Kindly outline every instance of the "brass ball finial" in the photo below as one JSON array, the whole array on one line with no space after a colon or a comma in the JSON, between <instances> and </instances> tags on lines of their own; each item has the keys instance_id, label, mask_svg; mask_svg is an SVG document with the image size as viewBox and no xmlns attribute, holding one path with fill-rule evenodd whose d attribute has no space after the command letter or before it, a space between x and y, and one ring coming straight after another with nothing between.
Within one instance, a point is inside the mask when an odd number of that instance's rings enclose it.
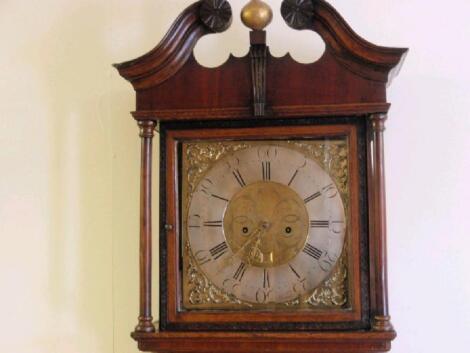
<instances>
[{"instance_id":1,"label":"brass ball finial","mask_svg":"<svg viewBox=\"0 0 470 353\"><path fill-rule=\"evenodd\" d=\"M245 26L254 30L261 31L271 23L273 17L273 13L271 8L268 4L261 0L251 0L248 4L244 6L241 12L241 19Z\"/></svg>"}]
</instances>

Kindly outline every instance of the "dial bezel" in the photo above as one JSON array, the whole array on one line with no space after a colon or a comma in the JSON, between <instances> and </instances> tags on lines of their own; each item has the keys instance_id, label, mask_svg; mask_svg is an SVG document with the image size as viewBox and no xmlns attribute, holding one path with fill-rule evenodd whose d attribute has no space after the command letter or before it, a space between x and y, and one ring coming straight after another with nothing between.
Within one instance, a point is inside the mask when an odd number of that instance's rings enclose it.
<instances>
[{"instance_id":1,"label":"dial bezel","mask_svg":"<svg viewBox=\"0 0 470 353\"><path fill-rule=\"evenodd\" d=\"M359 202L365 203L365 174L359 184L359 163L364 163L366 148L359 148L360 156L357 148L365 145L365 125L355 118L337 118L338 125L305 125L306 120L288 121L289 126L283 121L276 122L280 126L272 126L267 122L256 123L265 127L246 127L246 123L231 123L225 128L221 128L219 123L214 125L217 129L194 130L192 124L173 124L179 128L167 124L161 127L162 147L166 150L162 165L165 171L163 183L166 187L161 191L167 196L161 200L165 210L162 228L168 223L177 225L172 232L171 242L161 237L161 258L162 296L160 302L161 327L167 327L196 330L202 329L221 330L236 326L241 329L256 329L287 330L291 327L310 329L351 327L364 328L368 319L368 291L364 276L368 276L366 264L359 259L362 252L366 258L365 238L367 235L365 214L359 211ZM181 311L181 274L183 245L180 240L181 218L180 207L176 207L181 200L181 158L181 141L235 140L301 139L327 137L344 136L348 137L351 160L349 167L351 177L349 182L351 202L349 213L357 215L351 218L351 233L350 250L352 255L348 261L348 268L351 270L349 284L351 306L347 310L341 309L310 311L254 312L248 311ZM314 121L319 119L308 119L309 124ZM181 129L182 125L188 129Z\"/></svg>"}]
</instances>

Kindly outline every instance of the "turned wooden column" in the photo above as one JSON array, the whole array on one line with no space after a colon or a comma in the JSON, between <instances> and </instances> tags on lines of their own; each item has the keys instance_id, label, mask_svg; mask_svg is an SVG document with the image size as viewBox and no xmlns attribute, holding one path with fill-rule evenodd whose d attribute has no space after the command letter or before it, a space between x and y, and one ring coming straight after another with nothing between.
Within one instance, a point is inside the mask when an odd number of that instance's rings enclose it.
<instances>
[{"instance_id":1,"label":"turned wooden column","mask_svg":"<svg viewBox=\"0 0 470 353\"><path fill-rule=\"evenodd\" d=\"M154 332L155 328L151 312L151 273L152 251L152 224L151 220L152 214L151 210L152 172L152 141L156 125L156 121L139 121L138 125L140 129L141 145L141 166L140 189L140 296L138 324L135 329L136 332Z\"/></svg>"},{"instance_id":2,"label":"turned wooden column","mask_svg":"<svg viewBox=\"0 0 470 353\"><path fill-rule=\"evenodd\" d=\"M386 206L385 183L384 156L384 140L385 122L388 117L384 114L375 114L370 116L368 124L368 133L369 137L368 154L369 200L371 206L371 210L369 226L370 248L371 293L373 293L371 300L372 327L374 330L385 331L393 330L390 320L388 304L387 260L386 231Z\"/></svg>"}]
</instances>

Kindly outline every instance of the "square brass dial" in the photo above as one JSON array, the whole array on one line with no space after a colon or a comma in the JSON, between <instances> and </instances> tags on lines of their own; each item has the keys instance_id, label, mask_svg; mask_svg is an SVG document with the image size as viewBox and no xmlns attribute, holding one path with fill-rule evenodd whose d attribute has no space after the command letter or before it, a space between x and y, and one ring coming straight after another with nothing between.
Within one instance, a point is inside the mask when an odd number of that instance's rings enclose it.
<instances>
[{"instance_id":1,"label":"square brass dial","mask_svg":"<svg viewBox=\"0 0 470 353\"><path fill-rule=\"evenodd\" d=\"M237 141L207 140L183 142L181 150L182 215L182 245L181 296L180 311L204 310L260 310L307 311L350 308L350 292L348 284L348 250L350 245L349 222L349 153L347 136L333 138L275 140L261 141ZM327 254L334 252L332 248L311 245L307 238L309 233L322 231L337 235L344 231L344 238L339 243L340 248L335 257ZM290 262L297 254L318 265L321 281L310 286L301 281L302 268ZM302 210L323 197L334 206L334 198L344 213L344 219L329 210L333 216L317 219L315 211L310 215ZM190 206L199 191L205 194L198 207L223 209L223 216L216 219L205 219ZM250 297L248 284L241 290L239 277L246 275L247 268L252 268L253 276L261 282ZM271 209L269 205L281 200L290 200L282 204L272 219L260 217ZM219 272L208 266L233 267L233 275L218 279ZM319 187L313 187L315 181L309 182L309 174L301 169L313 170L316 165L319 169L318 175L313 175L312 180L326 179ZM209 241L206 252L191 241L192 237ZM259 161L259 173L256 166L243 169L239 165L247 164L250 158ZM287 273L271 270L282 263L293 278L286 281ZM223 191L227 183L233 183L239 192L232 194ZM275 223L283 216L287 223L277 230ZM211 170L219 168L220 179L210 176ZM209 240L216 237L217 231L224 236L223 241ZM220 192L214 192L213 184L218 179ZM298 182L296 196L292 196L294 183ZM277 236L285 239L285 243L273 241ZM296 158L300 161L296 167L289 166ZM313 162L307 166L303 165L302 158ZM287 286L291 288L282 295L278 293ZM262 207L250 208L250 202ZM234 211L238 222L233 225ZM335 208L325 201L325 207ZM244 280L248 283L254 282L253 278ZM231 229L227 226L229 217ZM331 267L326 268L329 260Z\"/></svg>"}]
</instances>

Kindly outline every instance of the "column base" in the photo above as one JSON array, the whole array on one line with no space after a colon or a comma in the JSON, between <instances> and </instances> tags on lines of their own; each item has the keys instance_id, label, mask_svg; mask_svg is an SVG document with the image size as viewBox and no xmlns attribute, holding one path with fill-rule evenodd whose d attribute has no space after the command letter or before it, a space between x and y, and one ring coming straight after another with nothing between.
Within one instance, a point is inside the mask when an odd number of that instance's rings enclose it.
<instances>
[{"instance_id":1,"label":"column base","mask_svg":"<svg viewBox=\"0 0 470 353\"><path fill-rule=\"evenodd\" d=\"M372 322L372 329L375 331L392 331L394 330L393 325L392 325L390 316L375 316Z\"/></svg>"},{"instance_id":2,"label":"column base","mask_svg":"<svg viewBox=\"0 0 470 353\"><path fill-rule=\"evenodd\" d=\"M156 329L153 323L153 318L151 317L139 317L139 322L137 326L135 328L135 332L142 333L152 333L156 331Z\"/></svg>"}]
</instances>

